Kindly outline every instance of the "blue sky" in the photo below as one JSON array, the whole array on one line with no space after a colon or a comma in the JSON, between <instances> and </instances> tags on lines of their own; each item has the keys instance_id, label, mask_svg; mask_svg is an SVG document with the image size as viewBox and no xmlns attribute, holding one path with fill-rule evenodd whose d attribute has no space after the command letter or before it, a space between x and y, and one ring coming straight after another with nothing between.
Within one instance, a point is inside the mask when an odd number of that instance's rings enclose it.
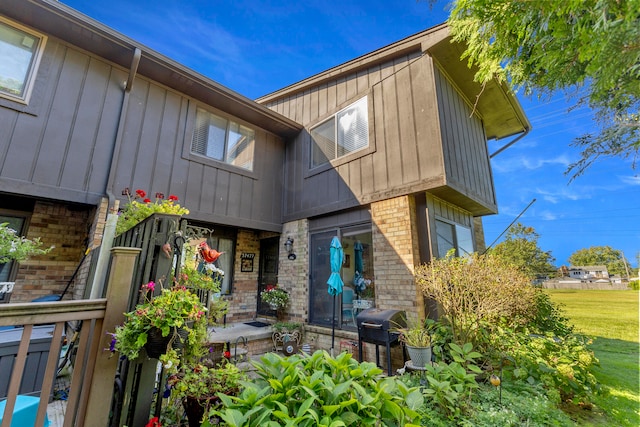
<instances>
[{"instance_id":1,"label":"blue sky","mask_svg":"<svg viewBox=\"0 0 640 427\"><path fill-rule=\"evenodd\" d=\"M143 0L61 0L66 4L141 43L249 98L254 99L445 21L447 16L445 1L438 1L432 9L426 0L363 0L338 2L315 0L300 2L287 1ZM500 214L484 218L487 245L492 243L531 202L537 199L518 221L534 228L540 236L539 245L543 250L552 252L558 266L563 265L574 251L592 246L607 245L623 251L632 266L637 267L637 255L640 251L640 167L632 169L632 159L602 159L571 183L564 173L568 165L579 158L579 152L569 145L573 138L594 129L590 111L584 108L567 111L570 106L562 95L547 99L528 98L519 93L518 97L533 127L532 132L516 144L495 157L492 163ZM491 154L511 139L490 141L489 148Z\"/></svg>"}]
</instances>

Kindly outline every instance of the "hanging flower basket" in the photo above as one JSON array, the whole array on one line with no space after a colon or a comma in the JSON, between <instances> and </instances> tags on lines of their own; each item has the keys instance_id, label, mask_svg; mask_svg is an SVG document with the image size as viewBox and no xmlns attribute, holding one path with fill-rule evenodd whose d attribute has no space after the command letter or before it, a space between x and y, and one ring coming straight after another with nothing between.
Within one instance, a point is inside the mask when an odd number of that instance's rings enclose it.
<instances>
[{"instance_id":1,"label":"hanging flower basket","mask_svg":"<svg viewBox=\"0 0 640 427\"><path fill-rule=\"evenodd\" d=\"M172 328L171 333L166 336L162 337L162 330L156 327L152 327L147 334L147 341L144 347L148 357L158 359L167 352L169 346L174 349L179 350L183 348L188 337L189 331L183 328Z\"/></svg>"}]
</instances>

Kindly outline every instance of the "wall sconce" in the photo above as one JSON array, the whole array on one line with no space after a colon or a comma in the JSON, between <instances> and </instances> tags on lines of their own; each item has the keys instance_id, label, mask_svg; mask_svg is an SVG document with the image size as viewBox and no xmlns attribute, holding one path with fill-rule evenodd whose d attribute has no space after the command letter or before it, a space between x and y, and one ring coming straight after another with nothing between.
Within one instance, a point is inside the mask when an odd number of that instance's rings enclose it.
<instances>
[{"instance_id":1,"label":"wall sconce","mask_svg":"<svg viewBox=\"0 0 640 427\"><path fill-rule=\"evenodd\" d=\"M296 259L296 255L293 251L293 246L294 240L290 237L289 236L284 244L284 245L288 254L288 259L290 260L294 260Z\"/></svg>"}]
</instances>

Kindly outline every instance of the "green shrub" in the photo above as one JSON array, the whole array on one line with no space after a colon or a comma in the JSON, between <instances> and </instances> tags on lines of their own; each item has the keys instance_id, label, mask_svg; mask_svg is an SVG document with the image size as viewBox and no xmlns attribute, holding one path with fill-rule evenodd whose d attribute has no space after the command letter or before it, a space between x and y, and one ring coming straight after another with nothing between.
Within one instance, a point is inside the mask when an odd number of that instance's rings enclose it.
<instances>
[{"instance_id":1,"label":"green shrub","mask_svg":"<svg viewBox=\"0 0 640 427\"><path fill-rule=\"evenodd\" d=\"M520 380L532 384L542 384L547 391L547 396L556 403L569 401L586 403L590 401L592 394L600 388L591 370L599 363L592 352L587 347L587 339L580 335L572 334L560 337L550 333L543 335L530 335L527 331L517 332L510 330L495 331L494 344L496 349L501 349L504 360L504 374L514 381Z\"/></svg>"},{"instance_id":2,"label":"green shrub","mask_svg":"<svg viewBox=\"0 0 640 427\"><path fill-rule=\"evenodd\" d=\"M450 324L454 342L461 344L471 342L477 348L482 325L500 322L509 324L526 323L534 314L537 289L531 286L529 278L522 272L500 256L489 254L483 255L473 254L468 257L459 257L447 256L416 267L414 274L416 282L426 296L437 301L443 312L442 317Z\"/></svg>"},{"instance_id":3,"label":"green shrub","mask_svg":"<svg viewBox=\"0 0 640 427\"><path fill-rule=\"evenodd\" d=\"M342 353L334 359L325 351L317 351L309 356L295 355L285 358L273 353L263 356L260 362L255 364L259 378L251 382L245 382L243 390L238 397L221 396L224 408L211 411L210 415L219 417L228 426L358 426L363 425L418 426L412 422L420 417L416 410L422 406L423 398L418 388L409 387L394 377L381 377L382 370L368 362L359 363L347 353Z\"/></svg>"},{"instance_id":4,"label":"green shrub","mask_svg":"<svg viewBox=\"0 0 640 427\"><path fill-rule=\"evenodd\" d=\"M450 423L457 421L469 406L473 391L479 387L476 381L476 375L482 372L476 364L476 360L482 358L480 354L474 351L470 342L460 346L451 342L448 347L451 363L440 362L433 365L426 365L424 374L420 377L412 374L405 374L399 379L409 386L416 386L419 380L425 400L425 404L422 410L422 417L424 425L424 418L445 420Z\"/></svg>"},{"instance_id":5,"label":"green shrub","mask_svg":"<svg viewBox=\"0 0 640 427\"><path fill-rule=\"evenodd\" d=\"M544 391L531 384L521 385L503 382L501 390L488 384L481 385L475 394L467 414L460 420L459 425L466 427L493 427L497 426L506 427L535 426L576 426L572 419L567 415L545 396Z\"/></svg>"},{"instance_id":6,"label":"green shrub","mask_svg":"<svg viewBox=\"0 0 640 427\"><path fill-rule=\"evenodd\" d=\"M631 280L628 285L630 289L635 290L640 290L640 280Z\"/></svg>"}]
</instances>

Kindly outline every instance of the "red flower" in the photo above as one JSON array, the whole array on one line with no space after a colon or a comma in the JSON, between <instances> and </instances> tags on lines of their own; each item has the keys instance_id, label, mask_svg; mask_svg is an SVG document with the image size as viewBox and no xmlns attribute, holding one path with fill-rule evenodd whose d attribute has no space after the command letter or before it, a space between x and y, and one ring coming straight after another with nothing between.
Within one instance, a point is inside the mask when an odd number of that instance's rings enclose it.
<instances>
[{"instance_id":1,"label":"red flower","mask_svg":"<svg viewBox=\"0 0 640 427\"><path fill-rule=\"evenodd\" d=\"M142 201L145 203L151 203L151 200L148 198L146 198Z\"/></svg>"},{"instance_id":2,"label":"red flower","mask_svg":"<svg viewBox=\"0 0 640 427\"><path fill-rule=\"evenodd\" d=\"M225 357L223 358L229 359L231 358L231 354L230 351L224 351L223 356Z\"/></svg>"},{"instance_id":3,"label":"red flower","mask_svg":"<svg viewBox=\"0 0 640 427\"><path fill-rule=\"evenodd\" d=\"M145 427L161 427L161 425L158 417L153 417L155 418L150 419L148 423Z\"/></svg>"},{"instance_id":4,"label":"red flower","mask_svg":"<svg viewBox=\"0 0 640 427\"><path fill-rule=\"evenodd\" d=\"M141 198L145 198L146 196L146 192L144 190L138 189L137 191L136 189L136 194Z\"/></svg>"},{"instance_id":5,"label":"red flower","mask_svg":"<svg viewBox=\"0 0 640 427\"><path fill-rule=\"evenodd\" d=\"M266 286L266 291L268 292L273 290L277 287L276 286L271 284Z\"/></svg>"},{"instance_id":6,"label":"red flower","mask_svg":"<svg viewBox=\"0 0 640 427\"><path fill-rule=\"evenodd\" d=\"M178 201L178 197L174 195L170 195L168 198L169 201Z\"/></svg>"},{"instance_id":7,"label":"red flower","mask_svg":"<svg viewBox=\"0 0 640 427\"><path fill-rule=\"evenodd\" d=\"M164 195L165 194L159 192L155 193L155 195L156 199L164 199Z\"/></svg>"}]
</instances>

